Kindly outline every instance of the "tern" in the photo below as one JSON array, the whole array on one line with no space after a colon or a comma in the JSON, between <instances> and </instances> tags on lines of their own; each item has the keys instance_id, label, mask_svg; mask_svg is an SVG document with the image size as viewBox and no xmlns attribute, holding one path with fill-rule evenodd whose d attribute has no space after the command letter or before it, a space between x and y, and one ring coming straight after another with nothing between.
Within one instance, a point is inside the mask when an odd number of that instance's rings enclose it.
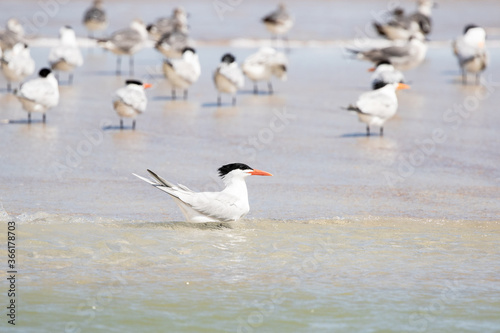
<instances>
[{"instance_id":1,"label":"tern","mask_svg":"<svg viewBox=\"0 0 500 333\"><path fill-rule=\"evenodd\" d=\"M227 53L222 56L221 62L217 68L214 74L214 82L217 89L219 93L218 96L218 105L221 106L221 97L220 93L228 93L233 95L232 104L235 105L236 103L236 95L237 91L243 87L244 83L244 78L243 73L238 65L234 56L229 53Z\"/></svg>"},{"instance_id":2,"label":"tern","mask_svg":"<svg viewBox=\"0 0 500 333\"><path fill-rule=\"evenodd\" d=\"M24 29L20 22L15 18L10 18L7 22L6 29L0 32L0 48L4 51L12 48L18 43L24 43Z\"/></svg>"},{"instance_id":3,"label":"tern","mask_svg":"<svg viewBox=\"0 0 500 333\"><path fill-rule=\"evenodd\" d=\"M292 16L288 12L284 3L280 3L277 10L276 10L262 18L262 21L267 29L277 40L278 36L282 36L283 40L286 42L287 46L286 48L288 49L288 39L285 34L292 28L294 21Z\"/></svg>"},{"instance_id":4,"label":"tern","mask_svg":"<svg viewBox=\"0 0 500 333\"><path fill-rule=\"evenodd\" d=\"M85 11L83 19L83 23L87 29L89 38L93 37L95 31L101 31L106 29L108 25L107 17L102 5L103 0L94 0L93 5Z\"/></svg>"},{"instance_id":5,"label":"tern","mask_svg":"<svg viewBox=\"0 0 500 333\"><path fill-rule=\"evenodd\" d=\"M479 84L480 75L485 69L488 63L488 55L485 48L485 44L486 34L485 30L481 27L472 24L465 27L463 36L456 39L453 43L454 52L457 57L462 74L462 83L467 85L467 73L474 73L476 76L476 84Z\"/></svg>"},{"instance_id":6,"label":"tern","mask_svg":"<svg viewBox=\"0 0 500 333\"><path fill-rule=\"evenodd\" d=\"M403 71L411 69L416 67L424 61L427 51L427 45L422 40L423 37L420 33L414 36L411 36L405 45L397 45L381 48L376 48L366 51L350 49L347 50L355 54L358 59L370 61L375 64L381 61L388 61L397 69Z\"/></svg>"},{"instance_id":7,"label":"tern","mask_svg":"<svg viewBox=\"0 0 500 333\"><path fill-rule=\"evenodd\" d=\"M373 24L379 35L383 36L391 40L407 40L413 33L420 32L425 35L431 33L432 21L431 19L432 9L435 5L434 0L417 0L417 12L407 16L404 15L404 11L398 7L394 12L394 18L386 24L382 24L375 22Z\"/></svg>"},{"instance_id":8,"label":"tern","mask_svg":"<svg viewBox=\"0 0 500 333\"><path fill-rule=\"evenodd\" d=\"M257 53L253 54L246 58L242 65L242 71L254 84L254 94L258 93L257 81L267 81L269 93L273 94L273 89L271 81L272 74L283 81L287 80L287 59L284 53L278 52L274 48L265 47L260 49Z\"/></svg>"},{"instance_id":9,"label":"tern","mask_svg":"<svg viewBox=\"0 0 500 333\"><path fill-rule=\"evenodd\" d=\"M188 47L183 50L181 59L164 60L163 70L166 77L172 86L172 99L176 99L175 89L184 89L184 99L187 99L188 88L200 78L201 70L200 64L198 56L193 48Z\"/></svg>"},{"instance_id":10,"label":"tern","mask_svg":"<svg viewBox=\"0 0 500 333\"><path fill-rule=\"evenodd\" d=\"M33 59L30 54L30 51L27 44L22 43L18 43L11 49L6 50L1 58L1 65L2 71L8 82L7 86L7 90L11 92L11 82L19 82L23 81L26 77L32 74L35 70L35 63Z\"/></svg>"},{"instance_id":11,"label":"tern","mask_svg":"<svg viewBox=\"0 0 500 333\"><path fill-rule=\"evenodd\" d=\"M248 193L245 178L252 175L269 176L273 176L270 173L252 168L245 164L239 163L235 163L222 166L218 170L219 175L226 186L221 192L194 192L187 187L180 184L176 185L164 179L149 169L147 170L152 177L152 181L135 174L134 175L140 179L169 194L174 200L179 207L185 217L186 221L199 223L210 222L230 222L239 220L246 215L249 211Z\"/></svg>"},{"instance_id":12,"label":"tern","mask_svg":"<svg viewBox=\"0 0 500 333\"><path fill-rule=\"evenodd\" d=\"M23 108L28 112L28 123L31 123L31 113L36 112L43 113L43 122L46 123L46 114L47 110L58 105L59 101L59 94L58 83L53 73L47 68L42 68L39 72L39 78L28 81L22 84L19 90L15 90L14 93L18 98L22 104Z\"/></svg>"},{"instance_id":13,"label":"tern","mask_svg":"<svg viewBox=\"0 0 500 333\"><path fill-rule=\"evenodd\" d=\"M75 68L83 65L83 58L80 50L78 47L74 30L69 26L60 27L60 44L52 49L49 54L49 60L52 70L57 71L64 71L69 72L69 84L72 84L73 78L73 72Z\"/></svg>"},{"instance_id":14,"label":"tern","mask_svg":"<svg viewBox=\"0 0 500 333\"><path fill-rule=\"evenodd\" d=\"M409 89L408 85L401 83L391 83L393 84L388 84L378 89L364 93L360 96L355 104L345 108L349 111L353 111L357 112L360 121L366 123L366 135L370 136L370 126L380 126L380 135L383 136L383 126L386 121L394 116L398 107L398 103L396 93L395 93L397 89Z\"/></svg>"},{"instance_id":15,"label":"tern","mask_svg":"<svg viewBox=\"0 0 500 333\"><path fill-rule=\"evenodd\" d=\"M127 80L124 87L121 88L116 91L113 101L113 106L115 110L120 117L120 129L123 129L123 117L129 118L133 118L132 129L135 129L136 122L135 118L136 116L145 112L147 104L147 99L144 90L151 87L152 85L148 83L143 83L137 80Z\"/></svg>"},{"instance_id":16,"label":"tern","mask_svg":"<svg viewBox=\"0 0 500 333\"><path fill-rule=\"evenodd\" d=\"M369 71L373 72L371 79L372 89L376 90L388 84L397 83L404 83L404 76L400 71L395 69L393 65L388 61L384 60L379 62L375 67L369 69Z\"/></svg>"},{"instance_id":17,"label":"tern","mask_svg":"<svg viewBox=\"0 0 500 333\"><path fill-rule=\"evenodd\" d=\"M121 55L129 55L129 71L130 75L133 75L134 69L134 64L133 55L144 47L147 40L147 31L142 21L138 20L135 20L131 23L129 28L120 30L112 34L110 38L98 40L98 44L102 47L109 50L117 55L117 67L116 71L117 75L121 75Z\"/></svg>"}]
</instances>

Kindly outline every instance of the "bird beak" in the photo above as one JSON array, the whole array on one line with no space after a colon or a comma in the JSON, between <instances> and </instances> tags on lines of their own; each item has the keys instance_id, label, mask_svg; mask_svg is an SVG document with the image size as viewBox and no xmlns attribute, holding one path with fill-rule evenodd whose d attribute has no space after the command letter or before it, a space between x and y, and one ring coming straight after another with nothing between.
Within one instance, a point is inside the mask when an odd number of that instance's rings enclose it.
<instances>
[{"instance_id":1,"label":"bird beak","mask_svg":"<svg viewBox=\"0 0 500 333\"><path fill-rule=\"evenodd\" d=\"M255 169L250 172L251 175L267 176L271 176L273 175L267 172Z\"/></svg>"},{"instance_id":2,"label":"bird beak","mask_svg":"<svg viewBox=\"0 0 500 333\"><path fill-rule=\"evenodd\" d=\"M144 89L147 89L152 87L152 84L148 83L144 83L143 85Z\"/></svg>"},{"instance_id":3,"label":"bird beak","mask_svg":"<svg viewBox=\"0 0 500 333\"><path fill-rule=\"evenodd\" d=\"M374 67L370 68L369 67L368 72L374 72L376 68Z\"/></svg>"},{"instance_id":4,"label":"bird beak","mask_svg":"<svg viewBox=\"0 0 500 333\"><path fill-rule=\"evenodd\" d=\"M406 89L410 89L410 86L406 84L402 83L399 83L396 89L399 90Z\"/></svg>"}]
</instances>

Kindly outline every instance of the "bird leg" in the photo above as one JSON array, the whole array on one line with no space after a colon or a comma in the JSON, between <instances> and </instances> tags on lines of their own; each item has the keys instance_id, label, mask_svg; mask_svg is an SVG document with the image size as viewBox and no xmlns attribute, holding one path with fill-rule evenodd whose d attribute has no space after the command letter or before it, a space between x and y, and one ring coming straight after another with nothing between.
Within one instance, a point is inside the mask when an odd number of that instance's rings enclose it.
<instances>
[{"instance_id":1,"label":"bird leg","mask_svg":"<svg viewBox=\"0 0 500 333\"><path fill-rule=\"evenodd\" d=\"M11 86L11 82L9 81L7 84L7 90L9 93L12 89Z\"/></svg>"},{"instance_id":2,"label":"bird leg","mask_svg":"<svg viewBox=\"0 0 500 333\"><path fill-rule=\"evenodd\" d=\"M32 123L31 122L31 114L32 113L28 112L28 124Z\"/></svg>"},{"instance_id":3,"label":"bird leg","mask_svg":"<svg viewBox=\"0 0 500 333\"><path fill-rule=\"evenodd\" d=\"M254 87L253 92L254 94L258 94L258 87L256 82L254 80Z\"/></svg>"},{"instance_id":4,"label":"bird leg","mask_svg":"<svg viewBox=\"0 0 500 333\"><path fill-rule=\"evenodd\" d=\"M476 75L476 85L479 85L480 83L480 73L479 71Z\"/></svg>"},{"instance_id":5,"label":"bird leg","mask_svg":"<svg viewBox=\"0 0 500 333\"><path fill-rule=\"evenodd\" d=\"M73 73L71 73L69 74L68 83L70 85L72 85L73 81Z\"/></svg>"},{"instance_id":6,"label":"bird leg","mask_svg":"<svg viewBox=\"0 0 500 333\"><path fill-rule=\"evenodd\" d=\"M463 85L467 85L467 75L464 69L462 67L462 83Z\"/></svg>"},{"instance_id":7,"label":"bird leg","mask_svg":"<svg viewBox=\"0 0 500 333\"><path fill-rule=\"evenodd\" d=\"M47 114L43 113L42 120L42 121L45 125L46 121L46 115Z\"/></svg>"},{"instance_id":8,"label":"bird leg","mask_svg":"<svg viewBox=\"0 0 500 333\"><path fill-rule=\"evenodd\" d=\"M133 55L130 55L129 62L129 73L130 75L134 75L134 60Z\"/></svg>"},{"instance_id":9,"label":"bird leg","mask_svg":"<svg viewBox=\"0 0 500 333\"><path fill-rule=\"evenodd\" d=\"M273 94L273 89L271 81L269 81L268 84L268 88L269 94Z\"/></svg>"},{"instance_id":10,"label":"bird leg","mask_svg":"<svg viewBox=\"0 0 500 333\"><path fill-rule=\"evenodd\" d=\"M135 130L136 125L136 121L134 118L132 125L132 129Z\"/></svg>"},{"instance_id":11,"label":"bird leg","mask_svg":"<svg viewBox=\"0 0 500 333\"><path fill-rule=\"evenodd\" d=\"M120 119L120 129L123 130L123 119Z\"/></svg>"},{"instance_id":12,"label":"bird leg","mask_svg":"<svg viewBox=\"0 0 500 333\"><path fill-rule=\"evenodd\" d=\"M217 105L220 106L221 106L221 98L220 93L217 98Z\"/></svg>"},{"instance_id":13,"label":"bird leg","mask_svg":"<svg viewBox=\"0 0 500 333\"><path fill-rule=\"evenodd\" d=\"M187 100L188 96L188 91L186 88L184 91L184 100Z\"/></svg>"},{"instance_id":14,"label":"bird leg","mask_svg":"<svg viewBox=\"0 0 500 333\"><path fill-rule=\"evenodd\" d=\"M236 104L236 95L233 95L232 101L232 105L235 106Z\"/></svg>"},{"instance_id":15,"label":"bird leg","mask_svg":"<svg viewBox=\"0 0 500 333\"><path fill-rule=\"evenodd\" d=\"M383 127L381 127L380 130L380 136L383 136L384 131L383 133Z\"/></svg>"},{"instance_id":16,"label":"bird leg","mask_svg":"<svg viewBox=\"0 0 500 333\"><path fill-rule=\"evenodd\" d=\"M172 99L175 100L176 98L176 96L175 89L172 89Z\"/></svg>"},{"instance_id":17,"label":"bird leg","mask_svg":"<svg viewBox=\"0 0 500 333\"><path fill-rule=\"evenodd\" d=\"M121 56L117 56L117 62L116 75L121 75Z\"/></svg>"},{"instance_id":18,"label":"bird leg","mask_svg":"<svg viewBox=\"0 0 500 333\"><path fill-rule=\"evenodd\" d=\"M366 136L370 136L370 129L368 124L366 127Z\"/></svg>"}]
</instances>

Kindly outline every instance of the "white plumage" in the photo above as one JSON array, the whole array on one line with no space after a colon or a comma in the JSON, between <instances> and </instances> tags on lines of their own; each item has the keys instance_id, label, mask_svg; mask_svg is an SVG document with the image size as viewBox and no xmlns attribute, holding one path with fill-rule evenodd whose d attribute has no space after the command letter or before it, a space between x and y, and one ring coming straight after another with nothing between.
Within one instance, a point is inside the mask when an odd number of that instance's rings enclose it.
<instances>
[{"instance_id":1,"label":"white plumage","mask_svg":"<svg viewBox=\"0 0 500 333\"><path fill-rule=\"evenodd\" d=\"M15 18L10 18L7 22L6 29L0 32L0 48L4 51L12 48L18 43L25 43L24 38L24 29L20 22Z\"/></svg>"},{"instance_id":2,"label":"white plumage","mask_svg":"<svg viewBox=\"0 0 500 333\"><path fill-rule=\"evenodd\" d=\"M226 53L222 58L221 62L217 68L214 74L214 82L217 89L219 93L218 98L218 105L221 105L221 100L220 93L227 93L233 95L233 105L237 104L236 103L236 95L237 91L243 87L244 83L244 76L242 71L237 63L236 64L235 58L232 54Z\"/></svg>"},{"instance_id":3,"label":"white plumage","mask_svg":"<svg viewBox=\"0 0 500 333\"><path fill-rule=\"evenodd\" d=\"M23 107L28 113L28 122L31 122L31 113L36 112L43 113L43 122L45 122L45 114L49 109L58 105L59 101L59 92L57 80L49 69L44 68L39 71L39 78L28 81L22 84L19 90L15 92Z\"/></svg>"},{"instance_id":4,"label":"white plumage","mask_svg":"<svg viewBox=\"0 0 500 333\"><path fill-rule=\"evenodd\" d=\"M476 83L479 83L479 75L486 69L488 62L488 55L485 47L486 33L484 28L473 25L469 25L465 27L463 36L456 39L453 43L454 52L457 57L462 73L462 80L465 85L467 82L467 73L472 73L476 74Z\"/></svg>"},{"instance_id":5,"label":"white plumage","mask_svg":"<svg viewBox=\"0 0 500 333\"><path fill-rule=\"evenodd\" d=\"M260 81L267 81L268 83L269 93L273 92L271 81L271 76L275 76L283 81L287 80L287 68L288 62L284 53L276 51L275 49L268 47L263 47L258 52L253 54L246 58L242 65L242 71L248 78L254 82L254 93L258 93L257 82Z\"/></svg>"},{"instance_id":6,"label":"white plumage","mask_svg":"<svg viewBox=\"0 0 500 333\"><path fill-rule=\"evenodd\" d=\"M113 106L120 118L133 118L140 114L145 112L147 104L147 98L144 90L152 86L149 84L143 84L142 82L134 80L127 80L124 87L117 90L113 99ZM120 119L120 128L123 128L123 120ZM136 120L134 119L133 122L132 128L135 129Z\"/></svg>"},{"instance_id":7,"label":"white plumage","mask_svg":"<svg viewBox=\"0 0 500 333\"><path fill-rule=\"evenodd\" d=\"M49 54L49 58L48 59L52 69L56 71L61 71L70 72L69 77L69 82L71 85L73 76L72 72L78 67L83 66L83 59L81 51L78 47L74 30L68 26L60 27L60 42L58 46L52 48Z\"/></svg>"},{"instance_id":8,"label":"white plumage","mask_svg":"<svg viewBox=\"0 0 500 333\"><path fill-rule=\"evenodd\" d=\"M239 163L235 163L222 166L218 171L226 187L220 192L195 192L185 186L180 184L176 185L167 181L153 172L148 170L154 181L151 181L143 177L133 174L138 178L169 194L178 206L188 222L195 222L199 223L208 222L229 222L238 220L246 215L249 211L248 193L245 178L251 175L271 176L271 174L266 172L250 168L249 166Z\"/></svg>"},{"instance_id":9,"label":"white plumage","mask_svg":"<svg viewBox=\"0 0 500 333\"><path fill-rule=\"evenodd\" d=\"M361 94L356 103L348 107L347 110L353 111L357 112L360 121L367 124L367 135L370 135L370 126L380 126L380 134L383 135L383 126L386 121L395 115L398 107L398 101L395 93L396 89L407 89L410 87L401 83L392 83L378 89Z\"/></svg>"},{"instance_id":10,"label":"white plumage","mask_svg":"<svg viewBox=\"0 0 500 333\"><path fill-rule=\"evenodd\" d=\"M163 66L163 70L166 77L172 86L172 97L175 98L175 89L184 89L184 98L187 98L187 89L200 78L201 70L199 59L194 49L190 48L183 49L182 58L178 59L165 60Z\"/></svg>"},{"instance_id":11,"label":"white plumage","mask_svg":"<svg viewBox=\"0 0 500 333\"><path fill-rule=\"evenodd\" d=\"M1 65L2 71L8 82L8 91L12 90L11 89L11 82L20 82L33 73L35 69L35 62L31 56L30 51L27 44L22 43L18 43L11 49L6 50L1 58Z\"/></svg>"},{"instance_id":12,"label":"white plumage","mask_svg":"<svg viewBox=\"0 0 500 333\"><path fill-rule=\"evenodd\" d=\"M269 31L273 34L277 35L281 35L285 34L290 30L293 25L293 18L288 12L284 3L278 5L278 9L272 12L263 18L262 21L267 29Z\"/></svg>"}]
</instances>

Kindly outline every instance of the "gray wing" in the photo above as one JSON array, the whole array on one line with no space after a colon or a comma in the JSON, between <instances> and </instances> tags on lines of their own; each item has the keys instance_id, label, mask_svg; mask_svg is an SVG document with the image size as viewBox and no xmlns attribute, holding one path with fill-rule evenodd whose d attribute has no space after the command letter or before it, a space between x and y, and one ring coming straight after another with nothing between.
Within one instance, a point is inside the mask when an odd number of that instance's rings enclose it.
<instances>
[{"instance_id":1,"label":"gray wing","mask_svg":"<svg viewBox=\"0 0 500 333\"><path fill-rule=\"evenodd\" d=\"M106 20L106 13L101 9L94 7L92 7L85 13L84 18L84 22L94 21L101 22L105 22Z\"/></svg>"}]
</instances>

